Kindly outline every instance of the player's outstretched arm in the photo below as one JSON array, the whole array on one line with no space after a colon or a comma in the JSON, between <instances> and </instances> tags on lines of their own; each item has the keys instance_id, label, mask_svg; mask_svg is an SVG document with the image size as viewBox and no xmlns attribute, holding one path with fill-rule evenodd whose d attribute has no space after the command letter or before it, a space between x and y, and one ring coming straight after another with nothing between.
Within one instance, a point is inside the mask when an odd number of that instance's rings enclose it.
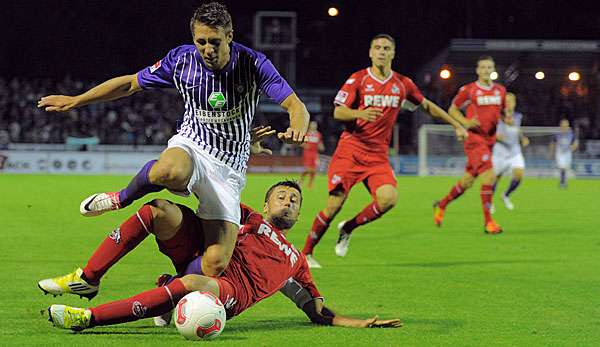
<instances>
[{"instance_id":1,"label":"player's outstretched arm","mask_svg":"<svg viewBox=\"0 0 600 347\"><path fill-rule=\"evenodd\" d=\"M38 107L50 112L64 112L88 104L118 99L132 94L141 90L137 78L137 74L133 74L114 78L106 81L82 94L76 96L56 95L51 95L43 97L38 101Z\"/></svg>"},{"instance_id":2,"label":"player's outstretched arm","mask_svg":"<svg viewBox=\"0 0 600 347\"><path fill-rule=\"evenodd\" d=\"M310 120L310 116L304 104L295 93L291 93L280 105L288 112L290 120L290 125L284 133L281 132L277 134L278 138L285 143L299 145L304 143L306 134Z\"/></svg>"},{"instance_id":3,"label":"player's outstretched arm","mask_svg":"<svg viewBox=\"0 0 600 347\"><path fill-rule=\"evenodd\" d=\"M462 141L468 137L468 133L463 126L459 121L452 117L436 104L427 99L424 99L421 105L424 110L429 113L432 117L436 118L441 119L453 126L455 130L457 138Z\"/></svg>"},{"instance_id":4,"label":"player's outstretched arm","mask_svg":"<svg viewBox=\"0 0 600 347\"><path fill-rule=\"evenodd\" d=\"M399 319L385 320L380 320L377 316L367 319L360 319L345 317L335 313L324 306L321 299L316 299L310 301L303 306L303 310L311 320L312 323L323 325L329 325L345 327L362 328L387 327L401 327L402 323Z\"/></svg>"}]
</instances>

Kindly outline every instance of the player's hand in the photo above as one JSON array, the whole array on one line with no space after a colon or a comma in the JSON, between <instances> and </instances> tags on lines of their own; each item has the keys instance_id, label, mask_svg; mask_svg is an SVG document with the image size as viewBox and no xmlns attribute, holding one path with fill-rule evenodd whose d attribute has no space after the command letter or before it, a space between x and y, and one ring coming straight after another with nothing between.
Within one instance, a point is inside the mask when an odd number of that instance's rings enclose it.
<instances>
[{"instance_id":1,"label":"player's hand","mask_svg":"<svg viewBox=\"0 0 600 347\"><path fill-rule=\"evenodd\" d=\"M258 126L253 128L252 128L250 132L251 138L251 144L262 141L262 140L271 136L275 134L277 132L269 126Z\"/></svg>"},{"instance_id":2,"label":"player's hand","mask_svg":"<svg viewBox=\"0 0 600 347\"><path fill-rule=\"evenodd\" d=\"M527 137L523 136L521 139L521 143L522 147L527 147L529 145L530 141Z\"/></svg>"},{"instance_id":3,"label":"player's hand","mask_svg":"<svg viewBox=\"0 0 600 347\"><path fill-rule=\"evenodd\" d=\"M375 317L368 319L365 321L366 325L365 327L372 328L393 328L400 327L402 326L402 322L398 319L386 320L380 320L377 315Z\"/></svg>"},{"instance_id":4,"label":"player's hand","mask_svg":"<svg viewBox=\"0 0 600 347\"><path fill-rule=\"evenodd\" d=\"M357 118L365 120L369 122L375 121L378 117L382 116L383 112L381 108L368 107L368 108L361 110L356 111Z\"/></svg>"},{"instance_id":5,"label":"player's hand","mask_svg":"<svg viewBox=\"0 0 600 347\"><path fill-rule=\"evenodd\" d=\"M457 127L459 128L455 128L455 133L458 140L458 141L462 141L461 142L467 139L468 135L468 131L464 128L461 126Z\"/></svg>"},{"instance_id":6,"label":"player's hand","mask_svg":"<svg viewBox=\"0 0 600 347\"><path fill-rule=\"evenodd\" d=\"M262 147L261 140L262 140L275 134L277 132L269 126L259 126L251 129L250 133L251 137L251 145L250 150L251 154L258 155L271 155L272 151L270 149Z\"/></svg>"},{"instance_id":7,"label":"player's hand","mask_svg":"<svg viewBox=\"0 0 600 347\"><path fill-rule=\"evenodd\" d=\"M279 132L277 135L278 139L288 144L299 145L304 144L305 140L306 131L304 131L296 129L290 127L285 131L287 132Z\"/></svg>"},{"instance_id":8,"label":"player's hand","mask_svg":"<svg viewBox=\"0 0 600 347\"><path fill-rule=\"evenodd\" d=\"M480 126L480 122L476 119L466 119L464 123L462 124L466 129L470 129L475 128Z\"/></svg>"},{"instance_id":9,"label":"player's hand","mask_svg":"<svg viewBox=\"0 0 600 347\"><path fill-rule=\"evenodd\" d=\"M46 111L51 112L65 112L71 110L77 106L77 98L73 96L57 95L49 95L41 98L38 102L38 108L42 108Z\"/></svg>"}]
</instances>

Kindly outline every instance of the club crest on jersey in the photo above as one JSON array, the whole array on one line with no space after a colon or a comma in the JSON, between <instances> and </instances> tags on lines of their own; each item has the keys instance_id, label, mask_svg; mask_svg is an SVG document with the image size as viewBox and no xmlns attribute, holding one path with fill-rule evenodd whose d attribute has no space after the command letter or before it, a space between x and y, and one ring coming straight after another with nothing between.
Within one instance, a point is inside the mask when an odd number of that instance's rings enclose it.
<instances>
[{"instance_id":1,"label":"club crest on jersey","mask_svg":"<svg viewBox=\"0 0 600 347\"><path fill-rule=\"evenodd\" d=\"M222 92L212 92L209 97L208 100L209 103L213 109L219 109L223 107L227 102L227 101Z\"/></svg>"},{"instance_id":2,"label":"club crest on jersey","mask_svg":"<svg viewBox=\"0 0 600 347\"><path fill-rule=\"evenodd\" d=\"M239 94L243 94L244 90L244 86L242 84L238 84L235 88L236 88L236 92Z\"/></svg>"},{"instance_id":3,"label":"club crest on jersey","mask_svg":"<svg viewBox=\"0 0 600 347\"><path fill-rule=\"evenodd\" d=\"M488 161L489 159L489 154L484 154L482 157L482 161Z\"/></svg>"},{"instance_id":4,"label":"club crest on jersey","mask_svg":"<svg viewBox=\"0 0 600 347\"><path fill-rule=\"evenodd\" d=\"M365 91L366 92L373 92L374 90L373 84L366 84Z\"/></svg>"},{"instance_id":5,"label":"club crest on jersey","mask_svg":"<svg viewBox=\"0 0 600 347\"><path fill-rule=\"evenodd\" d=\"M150 67L150 72L153 73L158 69L161 67L161 60L160 60L155 63L155 64Z\"/></svg>"},{"instance_id":6,"label":"club crest on jersey","mask_svg":"<svg viewBox=\"0 0 600 347\"><path fill-rule=\"evenodd\" d=\"M394 94L399 94L400 92L400 91L399 87L395 84L393 84L391 91Z\"/></svg>"}]
</instances>

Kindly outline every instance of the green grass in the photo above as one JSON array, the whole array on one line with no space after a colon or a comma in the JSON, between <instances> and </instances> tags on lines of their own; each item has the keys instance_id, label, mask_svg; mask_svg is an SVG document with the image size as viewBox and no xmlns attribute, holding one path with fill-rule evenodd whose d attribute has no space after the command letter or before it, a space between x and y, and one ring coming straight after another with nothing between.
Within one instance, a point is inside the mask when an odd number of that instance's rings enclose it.
<instances>
[{"instance_id":1,"label":"green grass","mask_svg":"<svg viewBox=\"0 0 600 347\"><path fill-rule=\"evenodd\" d=\"M381 219L356 231L347 258L337 258L332 250L338 234L333 226L314 253L325 268L313 271L313 276L328 305L340 313L355 317L366 317L376 314L383 318L400 317L406 325L400 329L354 329L312 326L296 307L280 295L269 298L227 323L225 332L210 345L253 346L398 346L402 345L503 346L591 346L600 344L600 225L598 217L600 181L572 180L568 190L559 190L554 180L529 178L514 195L515 211L509 212L499 202L496 218L506 232L497 236L483 235L478 189L472 190L448 208L443 229L432 226L431 203L449 190L455 178L398 177L400 197L398 205ZM121 221L134 212L139 205L97 218L82 218L78 212L79 201L90 193L115 189L127 183L129 177L0 175L1 284L0 295L0 345L120 346L189 345L173 328L154 328L150 319L119 326L95 328L78 334L52 328L38 311L55 302L79 306L90 305L87 300L69 296L55 297L42 295L35 283L40 279L69 272L77 265L83 265L101 240ZM96 304L129 296L152 287L157 274L170 270L169 261L159 253L153 240L148 239L105 275L100 293L91 303ZM302 248L307 231L326 198L326 179L320 176L314 189L306 191L300 220L289 237L298 248ZM280 176L250 175L243 201L260 210L265 189ZM357 186L333 225L343 219L351 217L371 200L362 186ZM161 197L174 198L193 207L195 201L161 193Z\"/></svg>"}]
</instances>

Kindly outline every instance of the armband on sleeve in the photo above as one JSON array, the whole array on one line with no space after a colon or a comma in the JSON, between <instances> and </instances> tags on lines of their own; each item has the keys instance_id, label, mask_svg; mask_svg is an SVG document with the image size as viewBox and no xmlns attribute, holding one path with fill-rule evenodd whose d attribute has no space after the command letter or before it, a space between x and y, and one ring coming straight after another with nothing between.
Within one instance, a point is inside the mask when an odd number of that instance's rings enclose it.
<instances>
[{"instance_id":1,"label":"armband on sleeve","mask_svg":"<svg viewBox=\"0 0 600 347\"><path fill-rule=\"evenodd\" d=\"M291 277L280 291L291 300L295 303L298 308L302 309L306 303L310 302L314 299L307 290L300 285L297 281L292 278Z\"/></svg>"}]
</instances>

